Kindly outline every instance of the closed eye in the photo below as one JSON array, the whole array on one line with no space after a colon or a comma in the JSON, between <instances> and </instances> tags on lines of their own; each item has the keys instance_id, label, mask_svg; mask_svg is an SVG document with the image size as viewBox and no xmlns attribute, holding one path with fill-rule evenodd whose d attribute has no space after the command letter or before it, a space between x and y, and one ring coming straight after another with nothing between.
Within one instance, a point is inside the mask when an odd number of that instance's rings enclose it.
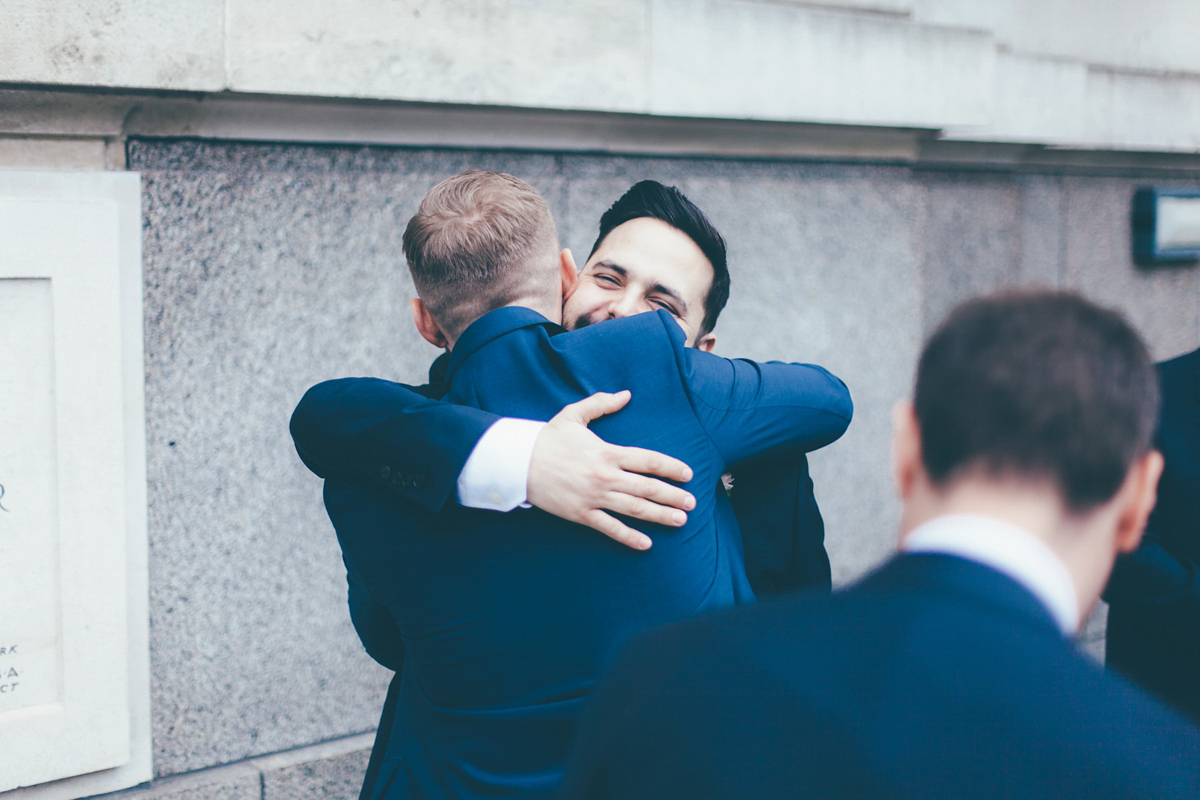
<instances>
[{"instance_id":1,"label":"closed eye","mask_svg":"<svg viewBox=\"0 0 1200 800\"><path fill-rule=\"evenodd\" d=\"M651 302L659 308L667 311L674 316L679 317L679 313L675 307L671 303L659 298L651 298Z\"/></svg>"}]
</instances>

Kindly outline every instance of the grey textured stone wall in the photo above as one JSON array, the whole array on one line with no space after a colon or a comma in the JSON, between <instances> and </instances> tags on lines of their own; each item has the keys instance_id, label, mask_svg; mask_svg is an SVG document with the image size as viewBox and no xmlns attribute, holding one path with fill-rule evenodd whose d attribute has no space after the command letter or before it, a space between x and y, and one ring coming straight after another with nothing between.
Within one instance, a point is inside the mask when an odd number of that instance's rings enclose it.
<instances>
[{"instance_id":1,"label":"grey textured stone wall","mask_svg":"<svg viewBox=\"0 0 1200 800\"><path fill-rule=\"evenodd\" d=\"M907 392L921 338L955 302L979 290L1032 279L1076 288L1127 310L1162 358L1190 349L1200 340L1200 274L1194 269L1140 272L1129 263L1129 198L1137 179L929 171L860 165L137 140L129 142L128 167L143 173L146 349L154 750L156 776L171 776L373 729L389 675L364 654L349 623L340 553L320 501L320 482L298 462L286 431L289 413L307 386L335 375L377 375L418 383L435 352L411 327L407 301L413 294L400 251L400 233L422 194L435 182L470 166L506 170L530 181L549 198L566 245L586 257L601 211L634 181L649 177L678 185L710 214L731 243L732 296L717 331L720 354L821 362L846 379L856 402L856 419L844 439L812 458L836 581L846 581L884 558L893 542L897 511L888 474L889 410ZM308 766L271 778L283 794ZM341 759L330 781L350 768Z\"/></svg>"}]
</instances>

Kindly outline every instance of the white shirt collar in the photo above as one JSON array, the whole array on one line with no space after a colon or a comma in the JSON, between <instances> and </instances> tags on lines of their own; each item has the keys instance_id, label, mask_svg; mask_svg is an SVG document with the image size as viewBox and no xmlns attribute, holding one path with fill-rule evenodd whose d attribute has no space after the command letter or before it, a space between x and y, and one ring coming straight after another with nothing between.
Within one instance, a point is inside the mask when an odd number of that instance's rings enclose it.
<instances>
[{"instance_id":1,"label":"white shirt collar","mask_svg":"<svg viewBox=\"0 0 1200 800\"><path fill-rule=\"evenodd\" d=\"M1002 573L1026 588L1047 608L1065 635L1073 636L1079 628L1081 615L1074 582L1062 561L1042 540L1020 527L993 517L975 514L953 514L935 518L915 528L903 541L900 549L913 553L943 553L975 561Z\"/></svg>"}]
</instances>

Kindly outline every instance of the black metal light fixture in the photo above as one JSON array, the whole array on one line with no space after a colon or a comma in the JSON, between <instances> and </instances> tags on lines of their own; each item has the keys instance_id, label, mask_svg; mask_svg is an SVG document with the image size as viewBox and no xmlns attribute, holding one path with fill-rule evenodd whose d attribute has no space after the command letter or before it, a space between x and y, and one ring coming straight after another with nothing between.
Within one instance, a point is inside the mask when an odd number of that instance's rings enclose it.
<instances>
[{"instance_id":1,"label":"black metal light fixture","mask_svg":"<svg viewBox=\"0 0 1200 800\"><path fill-rule=\"evenodd\" d=\"M1185 189L1143 187L1135 190L1132 218L1134 261L1141 265L1148 266L1197 261L1200 257L1200 188Z\"/></svg>"}]
</instances>

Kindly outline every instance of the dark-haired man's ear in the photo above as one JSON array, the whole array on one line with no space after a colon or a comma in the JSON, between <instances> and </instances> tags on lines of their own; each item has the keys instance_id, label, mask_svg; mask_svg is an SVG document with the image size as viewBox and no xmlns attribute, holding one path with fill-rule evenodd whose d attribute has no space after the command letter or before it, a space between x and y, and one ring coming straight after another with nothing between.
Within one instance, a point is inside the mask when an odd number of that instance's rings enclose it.
<instances>
[{"instance_id":1,"label":"dark-haired man's ear","mask_svg":"<svg viewBox=\"0 0 1200 800\"><path fill-rule=\"evenodd\" d=\"M1122 553L1131 552L1137 548L1144 532L1147 520L1156 502L1158 482L1164 468L1164 459L1158 451L1152 450L1134 463L1126 477L1126 483L1120 491L1129 493L1129 498L1118 519L1116 535L1117 552Z\"/></svg>"},{"instance_id":2,"label":"dark-haired man's ear","mask_svg":"<svg viewBox=\"0 0 1200 800\"><path fill-rule=\"evenodd\" d=\"M449 342L428 309L420 298L413 298L410 302L414 322L418 330L427 341L440 348L449 348Z\"/></svg>"},{"instance_id":3,"label":"dark-haired man's ear","mask_svg":"<svg viewBox=\"0 0 1200 800\"><path fill-rule=\"evenodd\" d=\"M578 282L579 271L575 263L572 255L569 249L564 248L559 254L562 285L562 295L564 299L570 295L574 290Z\"/></svg>"},{"instance_id":4,"label":"dark-haired man's ear","mask_svg":"<svg viewBox=\"0 0 1200 800\"><path fill-rule=\"evenodd\" d=\"M696 349L706 352L711 352L715 346L716 340L715 334L710 332L698 338L694 345Z\"/></svg>"}]
</instances>

